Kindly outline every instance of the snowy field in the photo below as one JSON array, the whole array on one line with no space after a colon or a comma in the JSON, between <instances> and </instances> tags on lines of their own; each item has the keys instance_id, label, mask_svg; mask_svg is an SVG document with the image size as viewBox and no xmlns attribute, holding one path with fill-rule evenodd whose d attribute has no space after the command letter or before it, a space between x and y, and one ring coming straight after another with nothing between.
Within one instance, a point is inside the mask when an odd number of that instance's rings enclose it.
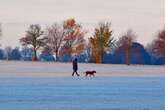
<instances>
[{"instance_id":1,"label":"snowy field","mask_svg":"<svg viewBox=\"0 0 165 110\"><path fill-rule=\"evenodd\" d=\"M0 110L165 110L165 66L150 66L134 65L130 66L122 65L109 65L83 64L79 64L79 73L81 73L81 77L71 77L72 67L71 63L42 63L37 62L33 63L29 62L7 62L1 61L0 64ZM93 69L97 71L96 77L84 77L83 71L88 70L93 70Z\"/></svg>"},{"instance_id":2,"label":"snowy field","mask_svg":"<svg viewBox=\"0 0 165 110\"><path fill-rule=\"evenodd\" d=\"M165 78L155 77L109 77L81 78L65 77L63 78L56 78L0 78L0 110L165 110Z\"/></svg>"},{"instance_id":3,"label":"snowy field","mask_svg":"<svg viewBox=\"0 0 165 110\"><path fill-rule=\"evenodd\" d=\"M0 77L65 77L71 76L72 70L72 64L70 63L57 63L51 62L53 63L43 62L20 62L8 61L10 62L4 61L0 61ZM78 71L81 76L84 76L83 72L87 70L95 70L97 71L96 76L148 76L146 77L158 76L160 77L165 76L165 66L153 66L135 65L129 65L131 66L123 65L117 65L99 64L79 64L79 71Z\"/></svg>"}]
</instances>

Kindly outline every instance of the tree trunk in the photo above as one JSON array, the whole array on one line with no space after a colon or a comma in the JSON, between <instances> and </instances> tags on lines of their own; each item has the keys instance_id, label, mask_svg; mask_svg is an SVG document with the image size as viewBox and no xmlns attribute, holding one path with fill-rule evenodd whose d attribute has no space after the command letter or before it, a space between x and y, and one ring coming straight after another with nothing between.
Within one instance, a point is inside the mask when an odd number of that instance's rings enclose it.
<instances>
[{"instance_id":1,"label":"tree trunk","mask_svg":"<svg viewBox=\"0 0 165 110\"><path fill-rule=\"evenodd\" d=\"M9 53L7 53L7 62L9 59Z\"/></svg>"},{"instance_id":2,"label":"tree trunk","mask_svg":"<svg viewBox=\"0 0 165 110\"><path fill-rule=\"evenodd\" d=\"M126 50L126 64L129 65L130 65L130 48L129 46Z\"/></svg>"},{"instance_id":3,"label":"tree trunk","mask_svg":"<svg viewBox=\"0 0 165 110\"><path fill-rule=\"evenodd\" d=\"M58 51L57 49L55 53L56 57L56 62L59 61L58 52Z\"/></svg>"},{"instance_id":4,"label":"tree trunk","mask_svg":"<svg viewBox=\"0 0 165 110\"><path fill-rule=\"evenodd\" d=\"M37 57L37 51L38 50L34 49L34 54L32 60L33 61L37 61L38 60Z\"/></svg>"},{"instance_id":5,"label":"tree trunk","mask_svg":"<svg viewBox=\"0 0 165 110\"><path fill-rule=\"evenodd\" d=\"M100 58L100 63L103 63L104 51L104 49L102 47Z\"/></svg>"}]
</instances>

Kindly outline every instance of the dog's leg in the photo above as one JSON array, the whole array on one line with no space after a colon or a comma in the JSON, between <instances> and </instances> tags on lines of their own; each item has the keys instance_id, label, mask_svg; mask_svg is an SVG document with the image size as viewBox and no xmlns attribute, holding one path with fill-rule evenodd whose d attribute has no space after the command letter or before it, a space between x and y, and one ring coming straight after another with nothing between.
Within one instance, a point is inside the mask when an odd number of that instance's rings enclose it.
<instances>
[{"instance_id":1,"label":"dog's leg","mask_svg":"<svg viewBox=\"0 0 165 110\"><path fill-rule=\"evenodd\" d=\"M87 72L85 76L87 77L88 76Z\"/></svg>"}]
</instances>

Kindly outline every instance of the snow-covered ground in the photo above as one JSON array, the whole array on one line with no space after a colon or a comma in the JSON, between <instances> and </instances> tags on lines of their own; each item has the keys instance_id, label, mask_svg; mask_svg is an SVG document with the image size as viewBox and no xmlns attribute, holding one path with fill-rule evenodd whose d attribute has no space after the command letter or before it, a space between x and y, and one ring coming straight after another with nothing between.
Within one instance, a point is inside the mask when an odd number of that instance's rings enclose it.
<instances>
[{"instance_id":1,"label":"snow-covered ground","mask_svg":"<svg viewBox=\"0 0 165 110\"><path fill-rule=\"evenodd\" d=\"M85 64L79 64L79 73L84 76L82 73L87 70L97 70L96 77L71 77L72 69L71 63L57 63L35 62L13 62L1 61L0 64L0 110L164 110L165 108L165 66L155 66L133 65L129 66L123 65ZM157 77L150 77L155 76Z\"/></svg>"},{"instance_id":2,"label":"snow-covered ground","mask_svg":"<svg viewBox=\"0 0 165 110\"><path fill-rule=\"evenodd\" d=\"M71 77L58 77L54 78L0 78L0 110L165 110L165 78L157 77L147 77L149 78L143 77L96 77L92 78L78 77L75 78Z\"/></svg>"},{"instance_id":3,"label":"snow-covered ground","mask_svg":"<svg viewBox=\"0 0 165 110\"><path fill-rule=\"evenodd\" d=\"M61 76L59 77L67 76L71 76L72 70L72 64L70 63L59 63L51 62L53 63L45 62L26 62L4 61L0 61L0 77L54 77ZM84 76L83 72L87 70L95 70L97 71L96 76L148 76L146 77L155 76L165 76L165 66L156 66L138 65L129 65L131 66L123 65L118 65L100 64L79 64L79 72L81 76Z\"/></svg>"}]
</instances>

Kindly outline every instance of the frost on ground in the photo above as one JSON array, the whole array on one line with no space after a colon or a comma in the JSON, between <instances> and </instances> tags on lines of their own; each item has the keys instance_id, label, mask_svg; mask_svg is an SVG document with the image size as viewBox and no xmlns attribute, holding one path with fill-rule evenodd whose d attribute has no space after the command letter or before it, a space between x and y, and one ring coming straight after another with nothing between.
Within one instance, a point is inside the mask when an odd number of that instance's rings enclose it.
<instances>
[{"instance_id":1,"label":"frost on ground","mask_svg":"<svg viewBox=\"0 0 165 110\"><path fill-rule=\"evenodd\" d=\"M70 63L59 63L51 62L53 63L45 62L20 62L8 61L10 62L4 61L0 61L0 77L53 77L62 76L60 77L67 76L71 76L72 70L72 64ZM97 71L96 76L149 76L165 76L165 66L157 66L149 65L151 66L143 65L129 65L131 66L124 65L120 65L102 64L91 64L87 63L89 64L79 64L79 68L78 72L79 72L81 76L84 76L83 72L84 72L87 70L95 70Z\"/></svg>"},{"instance_id":2,"label":"frost on ground","mask_svg":"<svg viewBox=\"0 0 165 110\"><path fill-rule=\"evenodd\" d=\"M164 110L165 106L164 101L165 103L165 78L155 77L145 78L147 77L96 77L92 78L78 77L75 78L71 77L57 77L55 78L0 78L0 109L3 110Z\"/></svg>"},{"instance_id":3,"label":"frost on ground","mask_svg":"<svg viewBox=\"0 0 165 110\"><path fill-rule=\"evenodd\" d=\"M85 64L79 64L79 73L83 76L83 72L87 70L97 70L96 77L71 77L72 69L71 63L57 63L35 62L7 62L1 61L0 64L0 110L64 110L163 110L165 107L165 76L165 67L163 66L155 66L133 65L129 66L123 65ZM106 77L108 76L116 76L114 77ZM149 77L151 76L157 76L155 77Z\"/></svg>"}]
</instances>

